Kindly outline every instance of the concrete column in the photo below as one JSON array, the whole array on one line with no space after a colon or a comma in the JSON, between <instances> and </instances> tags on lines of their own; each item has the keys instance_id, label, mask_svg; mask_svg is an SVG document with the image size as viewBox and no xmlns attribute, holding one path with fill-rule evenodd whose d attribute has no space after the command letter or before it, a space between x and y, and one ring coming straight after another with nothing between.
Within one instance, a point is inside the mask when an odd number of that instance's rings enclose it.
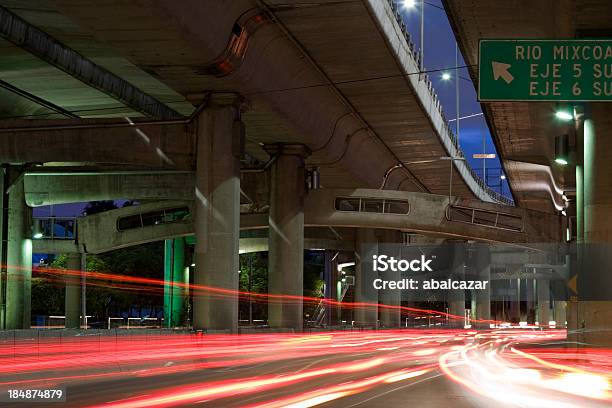
<instances>
[{"instance_id":1,"label":"concrete column","mask_svg":"<svg viewBox=\"0 0 612 408\"><path fill-rule=\"evenodd\" d=\"M186 247L185 238L181 237L179 238L169 239L165 240L164 286L164 326L170 328L184 325L186 305L189 291L188 287L189 283L189 270L185 260L185 253Z\"/></svg>"},{"instance_id":2,"label":"concrete column","mask_svg":"<svg viewBox=\"0 0 612 408\"><path fill-rule=\"evenodd\" d=\"M87 277L87 253L81 253L81 264L80 270L83 272L81 276L81 310L80 308L81 314L81 326L86 329L88 328L87 315L87 285L86 281Z\"/></svg>"},{"instance_id":3,"label":"concrete column","mask_svg":"<svg viewBox=\"0 0 612 408\"><path fill-rule=\"evenodd\" d=\"M25 203L23 179L15 182L9 192L8 237L6 306L6 329L26 329L30 327L31 321L31 284L32 262L31 217L31 209Z\"/></svg>"},{"instance_id":4,"label":"concrete column","mask_svg":"<svg viewBox=\"0 0 612 408\"><path fill-rule=\"evenodd\" d=\"M525 307L526 305L525 313L523 321L527 321L529 324L533 324L535 321L536 308L535 297L535 279L531 278L525 278Z\"/></svg>"},{"instance_id":5,"label":"concrete column","mask_svg":"<svg viewBox=\"0 0 612 408\"><path fill-rule=\"evenodd\" d=\"M303 302L299 297L303 296L304 227L304 201L306 193L306 182L304 160L311 152L306 146L299 144L274 144L265 146L265 150L272 156L276 158L270 169L270 200L269 233L268 288L269 294L286 295L294 298L288 298L281 301L271 301L268 305L268 323L271 327L290 328L297 330L303 330Z\"/></svg>"},{"instance_id":6,"label":"concrete column","mask_svg":"<svg viewBox=\"0 0 612 408\"><path fill-rule=\"evenodd\" d=\"M508 318L509 322L516 324L521 320L521 304L520 283L520 279L508 279L508 287L514 291L514 295L509 296ZM513 270L522 270L522 267L511 266L510 268Z\"/></svg>"},{"instance_id":7,"label":"concrete column","mask_svg":"<svg viewBox=\"0 0 612 408\"><path fill-rule=\"evenodd\" d=\"M610 180L612 173L612 140L610 136L612 129L612 118L607 107L591 103L584 115L583 139L584 143L583 174L583 240L582 251L579 250L579 262L577 306L577 328L580 335L577 340L583 343L595 346L612 346L612 275L609 271L612 260L612 184Z\"/></svg>"},{"instance_id":8,"label":"concrete column","mask_svg":"<svg viewBox=\"0 0 612 408\"><path fill-rule=\"evenodd\" d=\"M449 318L449 326L457 328L463 328L465 323L464 317L465 315L465 290L450 290L448 293L448 302L449 314L453 316L459 316L459 318ZM450 271L452 279L459 280L465 279L465 262L466 258L465 249L465 244L460 243L453 244L450 267Z\"/></svg>"},{"instance_id":9,"label":"concrete column","mask_svg":"<svg viewBox=\"0 0 612 408\"><path fill-rule=\"evenodd\" d=\"M81 275L74 272L81 271L81 253L72 253L67 255L66 269L70 272L66 275L65 284L65 328L74 329L80 328L81 308Z\"/></svg>"},{"instance_id":10,"label":"concrete column","mask_svg":"<svg viewBox=\"0 0 612 408\"><path fill-rule=\"evenodd\" d=\"M388 328L396 328L400 327L402 314L400 310L402 290L383 289L378 291L378 301L379 305L391 306L394 308L389 308L379 307L380 322L383 327ZM401 259L401 246L402 238L399 231L388 230L384 230L379 232L381 239L379 243L380 252L386 254L392 255L397 259ZM380 278L384 280L394 281L398 281L402 278L400 270L396 271L387 270L379 273Z\"/></svg>"},{"instance_id":11,"label":"concrete column","mask_svg":"<svg viewBox=\"0 0 612 408\"><path fill-rule=\"evenodd\" d=\"M325 298L332 301L338 301L338 291L337 286L338 278L337 263L335 259L333 259L336 253L335 251L325 250L325 281L326 285L325 290ZM325 304L325 321L328 326L336 325L340 323L340 307L334 304Z\"/></svg>"},{"instance_id":12,"label":"concrete column","mask_svg":"<svg viewBox=\"0 0 612 408\"><path fill-rule=\"evenodd\" d=\"M576 279L582 267L584 236L584 159L585 113L581 108L576 123L576 204L576 245L571 255L569 279ZM577 294L567 288L567 323L568 333L567 337L569 341L574 342L578 341L578 299ZM588 129L592 129L592 124L590 124ZM556 326L560 327L558 321Z\"/></svg>"},{"instance_id":13,"label":"concrete column","mask_svg":"<svg viewBox=\"0 0 612 408\"><path fill-rule=\"evenodd\" d=\"M6 192L9 183L8 178L7 169L3 167L0 167L0 304L2 309L0 311L0 329L5 329L5 315L6 307L4 294L5 294L4 287L5 283L2 277L6 276L7 252L8 228L8 195Z\"/></svg>"},{"instance_id":14,"label":"concrete column","mask_svg":"<svg viewBox=\"0 0 612 408\"><path fill-rule=\"evenodd\" d=\"M547 326L550 320L550 282L547 280L541 279L537 281L537 312L536 321L538 321L540 326Z\"/></svg>"},{"instance_id":15,"label":"concrete column","mask_svg":"<svg viewBox=\"0 0 612 408\"><path fill-rule=\"evenodd\" d=\"M476 280L488 281L486 289L480 290L474 290L472 293L472 298L475 299L475 305L476 309L474 317L479 320L491 320L491 273L490 269L491 263L491 256L489 246L484 244L476 246L476 252L475 267L477 275ZM479 323L477 327L489 328L490 323Z\"/></svg>"},{"instance_id":16,"label":"concrete column","mask_svg":"<svg viewBox=\"0 0 612 408\"><path fill-rule=\"evenodd\" d=\"M240 120L239 100L233 96L225 98L215 94L209 101L209 105L199 116L197 122L197 139L195 212L194 229L196 234L193 312L194 329L207 329L236 331L238 324L238 295L240 196L240 147L243 134L243 126ZM208 286L222 291L209 290Z\"/></svg>"},{"instance_id":17,"label":"concrete column","mask_svg":"<svg viewBox=\"0 0 612 408\"><path fill-rule=\"evenodd\" d=\"M354 299L355 303L365 303L370 304L365 306L356 306L354 313L354 324L357 326L376 327L378 319L378 293L373 285L373 281L378 277L378 273L373 270L373 255L378 254L378 242L374 229L356 229L355 256L355 295Z\"/></svg>"},{"instance_id":18,"label":"concrete column","mask_svg":"<svg viewBox=\"0 0 612 408\"><path fill-rule=\"evenodd\" d=\"M553 311L554 315L554 319L556 323L556 328L566 327L566 314L567 302L560 300L554 300L554 307Z\"/></svg>"}]
</instances>

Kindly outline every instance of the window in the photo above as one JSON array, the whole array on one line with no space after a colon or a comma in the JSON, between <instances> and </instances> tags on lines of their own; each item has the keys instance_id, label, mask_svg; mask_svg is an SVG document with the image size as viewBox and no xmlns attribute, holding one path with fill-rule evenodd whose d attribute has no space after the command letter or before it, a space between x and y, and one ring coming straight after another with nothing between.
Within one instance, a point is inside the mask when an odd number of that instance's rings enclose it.
<instances>
[{"instance_id":1,"label":"window","mask_svg":"<svg viewBox=\"0 0 612 408\"><path fill-rule=\"evenodd\" d=\"M335 209L339 211L356 212L363 212L385 214L396 214L405 215L409 213L410 209L409 202L405 200L387 199L344 197L337 197L335 201Z\"/></svg>"},{"instance_id":2,"label":"window","mask_svg":"<svg viewBox=\"0 0 612 408\"><path fill-rule=\"evenodd\" d=\"M336 210L343 211L359 211L360 203L360 199L358 198L336 198L335 205Z\"/></svg>"},{"instance_id":3,"label":"window","mask_svg":"<svg viewBox=\"0 0 612 408\"><path fill-rule=\"evenodd\" d=\"M382 213L384 208L383 204L383 200L377 199L362 199L362 211L365 212Z\"/></svg>"},{"instance_id":4,"label":"window","mask_svg":"<svg viewBox=\"0 0 612 408\"><path fill-rule=\"evenodd\" d=\"M190 215L190 211L188 207L179 207L170 209L158 210L122 217L117 220L117 230L122 231L144 227L164 224L181 221L187 219Z\"/></svg>"},{"instance_id":5,"label":"window","mask_svg":"<svg viewBox=\"0 0 612 408\"><path fill-rule=\"evenodd\" d=\"M407 201L397 200L385 200L385 213L396 214L408 214L410 209L410 205Z\"/></svg>"}]
</instances>

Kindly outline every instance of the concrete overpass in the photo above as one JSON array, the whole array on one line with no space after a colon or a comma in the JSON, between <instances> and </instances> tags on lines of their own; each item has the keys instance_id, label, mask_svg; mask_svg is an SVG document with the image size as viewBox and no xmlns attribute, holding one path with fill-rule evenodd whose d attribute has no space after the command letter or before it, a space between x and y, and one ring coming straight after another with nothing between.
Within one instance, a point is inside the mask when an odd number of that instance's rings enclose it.
<instances>
[{"instance_id":1,"label":"concrete overpass","mask_svg":"<svg viewBox=\"0 0 612 408\"><path fill-rule=\"evenodd\" d=\"M519 206L551 211L560 208L563 193L571 199L568 214L574 222L569 222L573 231L576 249L573 253L571 273L576 284L571 294L568 321L572 336L580 344L610 345L612 341L609 334L612 317L612 300L610 274L606 273L611 263L609 245L612 240L612 190L609 185L612 168L610 139L607 135L612 127L610 105L603 103L581 102L569 106L576 111L574 120L564 123L554 120L555 103L503 102L483 103L484 111ZM444 5L473 78L477 78L478 40L485 38L520 38L543 39L610 38L610 20L612 13L609 2L604 0L552 1L526 2L491 1L485 2L445 0ZM571 140L570 166L564 167L554 163L554 137L568 133Z\"/></svg>"},{"instance_id":2,"label":"concrete overpass","mask_svg":"<svg viewBox=\"0 0 612 408\"><path fill-rule=\"evenodd\" d=\"M186 235L191 227L197 237L195 283L236 289L241 211L247 208L267 208L267 218L253 226L269 226L270 292L301 296L305 226L322 226L419 231L447 237L521 243L560 238L555 217L546 227L535 213L500 207L512 202L486 187L462 157L427 75L419 72L418 55L398 17L397 4L385 1L329 2L313 5L290 1L281 5L249 0L228 3L213 1L149 1L146 7L127 1L105 6L93 1L23 1L18 4L0 0L0 55L6 63L0 66L0 96L0 162L5 164L3 209L11 216L2 220L7 239L7 291L5 328L28 326L28 269L14 266L28 265L31 206L99 199L181 200L190 202L191 223L169 227L161 234L148 236L140 230L128 243ZM336 211L329 200L341 193L350 197L361 192L368 198L410 201L411 212L403 216ZM215 300L197 299L194 304L194 327L233 329L237 321L236 298ZM301 328L302 306L269 305L271 326ZM315 170L320 177L319 190L306 191L306 174ZM500 227L507 221L513 226L518 218L521 229ZM112 242L98 246L101 250L122 244ZM346 47L354 41L361 47Z\"/></svg>"},{"instance_id":3,"label":"concrete overpass","mask_svg":"<svg viewBox=\"0 0 612 408\"><path fill-rule=\"evenodd\" d=\"M447 238L458 238L528 247L532 244L555 242L561 233L558 218L545 213L452 198L450 206L446 196L385 190L347 189L321 189L309 193L305 201L304 226L312 229L325 227L375 229L387 229ZM46 235L32 243L34 252L51 253L83 252L96 254L135 245L190 235L195 233L193 221L194 201L178 201L175 197L165 197L170 199L126 207L76 219L75 240L70 240L63 236L55 240L48 240ZM241 230L268 229L269 213L241 213ZM342 242L306 236L305 247L309 249L320 248L334 249L347 248ZM241 252L268 249L259 238L241 238ZM28 175L26 179L26 188L36 185L49 176ZM180 185L188 192L194 187L188 185ZM158 189L150 185L156 191L164 191L162 187ZM185 194L177 190L178 195Z\"/></svg>"}]
</instances>

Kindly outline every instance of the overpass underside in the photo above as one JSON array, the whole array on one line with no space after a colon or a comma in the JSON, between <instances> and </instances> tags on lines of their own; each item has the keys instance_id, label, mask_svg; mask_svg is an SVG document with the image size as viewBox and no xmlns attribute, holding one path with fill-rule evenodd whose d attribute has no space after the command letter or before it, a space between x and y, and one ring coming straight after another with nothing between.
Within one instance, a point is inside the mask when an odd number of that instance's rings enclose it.
<instances>
[{"instance_id":1,"label":"overpass underside","mask_svg":"<svg viewBox=\"0 0 612 408\"><path fill-rule=\"evenodd\" d=\"M80 2L0 2L0 57L9 62L0 66L1 93L8 103L0 102L0 163L4 163L2 183L2 262L6 271L1 294L3 328L24 328L30 326L30 298L33 248L72 254L69 269L82 270L82 254L95 253L151 241L166 240L167 280L185 282L185 237L193 235L193 286L220 288L225 296L196 296L193 300L193 327L236 331L238 324L238 274L241 230L267 229L267 237L254 236L243 244L268 251L268 286L270 295L303 297L303 256L305 248L360 252L356 242L402 241L400 232L455 239L513 243L521 246L560 239L558 217L508 206L512 202L487 188L467 165L448 124L427 75L419 73L418 55L397 17L397 4L388 1L328 2L315 6L290 1L275 7L248 0L227 2L191 0L151 2L145 10L130 0L106 5L89 0ZM32 207L104 199L131 199L141 202L140 206L76 220L73 240L33 243ZM303 302L269 303L268 322L271 327L299 329L303 328ZM78 326L79 290L70 290L66 306L69 324ZM359 317L365 325L377 319L367 313ZM356 299L369 300L370 293L357 291ZM397 298L383 298L397 306Z\"/></svg>"}]
</instances>

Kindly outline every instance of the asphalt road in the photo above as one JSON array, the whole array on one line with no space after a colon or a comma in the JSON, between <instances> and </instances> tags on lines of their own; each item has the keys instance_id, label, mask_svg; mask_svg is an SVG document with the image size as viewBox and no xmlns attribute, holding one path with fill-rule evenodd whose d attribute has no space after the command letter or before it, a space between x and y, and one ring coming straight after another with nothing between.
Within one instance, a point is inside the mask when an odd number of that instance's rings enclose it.
<instances>
[{"instance_id":1,"label":"asphalt road","mask_svg":"<svg viewBox=\"0 0 612 408\"><path fill-rule=\"evenodd\" d=\"M213 407L377 407L386 408L410 406L418 407L565 406L588 407L611 406L610 375L612 362L607 350L582 351L580 356L563 345L565 332L517 330L479 332L464 330L398 330L390 331L338 332L304 334L196 335L85 337L42 341L25 340L0 347L0 385L4 406L39 407L49 406L92 407L99 406L121 408L191 406ZM66 402L23 401L7 404L7 389L64 389Z\"/></svg>"}]
</instances>

